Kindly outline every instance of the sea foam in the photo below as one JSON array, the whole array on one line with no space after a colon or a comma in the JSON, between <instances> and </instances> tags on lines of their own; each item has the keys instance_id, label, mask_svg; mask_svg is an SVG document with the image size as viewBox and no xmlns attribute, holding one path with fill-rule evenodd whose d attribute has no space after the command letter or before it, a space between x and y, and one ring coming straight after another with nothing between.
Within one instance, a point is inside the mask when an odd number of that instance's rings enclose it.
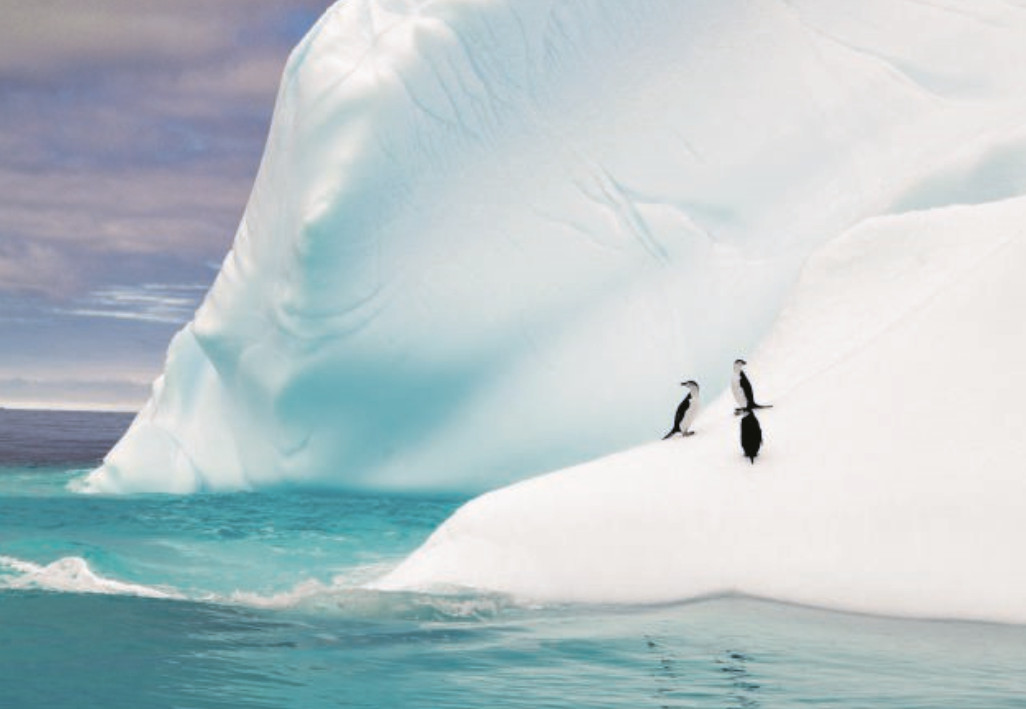
<instances>
[{"instance_id":1,"label":"sea foam","mask_svg":"<svg viewBox=\"0 0 1026 709\"><path fill-rule=\"evenodd\" d=\"M166 599L184 599L177 591L120 581L97 574L83 558L75 556L63 557L45 565L30 562L8 556L0 556L0 587L11 589L37 589L50 591L133 596ZM6 569L8 573L4 574L1 569Z\"/></svg>"}]
</instances>

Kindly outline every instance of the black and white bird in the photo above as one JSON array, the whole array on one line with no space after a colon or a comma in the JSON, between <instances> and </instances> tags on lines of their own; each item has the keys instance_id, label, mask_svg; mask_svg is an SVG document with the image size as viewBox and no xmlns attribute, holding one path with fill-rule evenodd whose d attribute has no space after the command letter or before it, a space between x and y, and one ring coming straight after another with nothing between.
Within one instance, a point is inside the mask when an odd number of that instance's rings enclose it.
<instances>
[{"instance_id":1,"label":"black and white bird","mask_svg":"<svg viewBox=\"0 0 1026 709\"><path fill-rule=\"evenodd\" d=\"M734 361L731 383L731 390L737 404L733 414L737 415L757 409L769 408L773 405L756 404L752 386L744 370L747 363L742 359L738 359Z\"/></svg>"},{"instance_id":2,"label":"black and white bird","mask_svg":"<svg viewBox=\"0 0 1026 709\"><path fill-rule=\"evenodd\" d=\"M750 410L745 413L741 420L740 427L740 436L741 446L745 457L749 458L750 462L754 465L754 459L758 455L762 442L762 432L760 424L754 413Z\"/></svg>"},{"instance_id":3,"label":"black and white bird","mask_svg":"<svg viewBox=\"0 0 1026 709\"><path fill-rule=\"evenodd\" d=\"M699 386L694 380L689 380L681 384L688 389L688 393L679 405L674 418L673 427L662 439L666 440L677 432L686 437L691 435L695 432L689 430L697 414L700 405L699 396Z\"/></svg>"}]
</instances>

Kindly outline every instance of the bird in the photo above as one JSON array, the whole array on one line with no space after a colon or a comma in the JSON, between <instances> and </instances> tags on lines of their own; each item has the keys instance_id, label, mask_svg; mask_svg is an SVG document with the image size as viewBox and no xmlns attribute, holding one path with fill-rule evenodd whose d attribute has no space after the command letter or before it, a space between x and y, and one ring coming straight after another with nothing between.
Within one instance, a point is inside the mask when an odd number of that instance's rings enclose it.
<instances>
[{"instance_id":1,"label":"bird","mask_svg":"<svg viewBox=\"0 0 1026 709\"><path fill-rule=\"evenodd\" d=\"M755 409L772 408L772 405L759 404L755 402L752 386L744 370L747 363L742 359L736 359L733 366L733 374L731 380L731 390L738 405L734 411L735 416Z\"/></svg>"},{"instance_id":2,"label":"bird","mask_svg":"<svg viewBox=\"0 0 1026 709\"><path fill-rule=\"evenodd\" d=\"M677 408L672 429L664 436L663 441L669 438L677 432L686 437L691 435L695 432L689 430L700 406L699 395L699 385L693 380L688 380L680 384L688 389L688 393L681 402Z\"/></svg>"},{"instance_id":3,"label":"bird","mask_svg":"<svg viewBox=\"0 0 1026 709\"><path fill-rule=\"evenodd\" d=\"M750 410L741 418L740 429L740 436L741 446L745 457L749 458L752 465L759 452L762 442L762 432L760 424L754 413Z\"/></svg>"}]
</instances>

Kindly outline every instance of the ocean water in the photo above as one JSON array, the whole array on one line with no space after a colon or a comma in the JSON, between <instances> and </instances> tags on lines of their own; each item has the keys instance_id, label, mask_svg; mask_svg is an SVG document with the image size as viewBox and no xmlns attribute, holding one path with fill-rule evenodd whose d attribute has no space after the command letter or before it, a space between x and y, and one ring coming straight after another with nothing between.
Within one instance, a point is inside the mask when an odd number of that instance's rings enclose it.
<instances>
[{"instance_id":1,"label":"ocean water","mask_svg":"<svg viewBox=\"0 0 1026 709\"><path fill-rule=\"evenodd\" d=\"M97 497L80 495L70 489L128 423L126 416L0 411L0 707L471 707L693 707L698 708L813 707L976 708L1026 707L1026 626L874 618L738 597L653 607L538 607L487 594L426 595L371 592L360 588L415 548L463 500L286 489L233 495Z\"/></svg>"}]
</instances>

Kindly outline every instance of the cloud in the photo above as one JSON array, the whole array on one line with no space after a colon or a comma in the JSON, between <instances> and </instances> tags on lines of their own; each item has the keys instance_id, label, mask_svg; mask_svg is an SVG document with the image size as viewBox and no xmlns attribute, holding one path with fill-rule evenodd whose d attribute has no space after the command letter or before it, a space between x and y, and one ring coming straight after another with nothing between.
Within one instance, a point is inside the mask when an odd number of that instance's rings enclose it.
<instances>
[{"instance_id":1,"label":"cloud","mask_svg":"<svg viewBox=\"0 0 1026 709\"><path fill-rule=\"evenodd\" d=\"M207 55L224 43L217 38L220 28L217 23L204 23L202 14L184 11L186 3L176 3L174 10L166 3L149 0L127 3L114 0L52 0L31 3L7 0L3 9L5 20L0 31L0 63L7 78L33 77L37 79L56 75L73 65L110 63L140 57L154 62L188 53L199 56Z\"/></svg>"},{"instance_id":2,"label":"cloud","mask_svg":"<svg viewBox=\"0 0 1026 709\"><path fill-rule=\"evenodd\" d=\"M331 2L321 0L0 0L0 257L0 403L16 394L19 402L81 405L144 400L151 379L159 372L169 337L191 314L230 245L257 170L283 65L291 47Z\"/></svg>"},{"instance_id":3,"label":"cloud","mask_svg":"<svg viewBox=\"0 0 1026 709\"><path fill-rule=\"evenodd\" d=\"M87 173L23 173L0 169L0 292L35 292L53 299L66 299L111 282L110 277L123 284L134 277L152 279L155 271L178 266L183 272L162 276L172 280L193 279L211 261L219 262L229 247L246 198L248 183L233 176L204 171L202 163L179 167L141 167L133 170Z\"/></svg>"},{"instance_id":4,"label":"cloud","mask_svg":"<svg viewBox=\"0 0 1026 709\"><path fill-rule=\"evenodd\" d=\"M229 242L234 225L241 215L249 185L231 175L220 175L200 163L175 167L145 166L130 170L46 172L22 172L0 169L0 234L29 235L52 244L72 244L84 249L124 252L152 252L175 248L209 257L210 252L222 252Z\"/></svg>"},{"instance_id":5,"label":"cloud","mask_svg":"<svg viewBox=\"0 0 1026 709\"><path fill-rule=\"evenodd\" d=\"M0 150L0 271L0 292L38 292L64 299L104 284L92 280L111 271L98 262L105 253L113 261L127 254L164 254L179 261L220 261L230 243L256 171L284 59L299 35L329 3L325 0L191 0L48 0L38 2L0 0ZM69 276L67 266L77 264L79 272Z\"/></svg>"},{"instance_id":6,"label":"cloud","mask_svg":"<svg viewBox=\"0 0 1026 709\"><path fill-rule=\"evenodd\" d=\"M45 295L52 295L73 292L78 282L73 264L61 251L46 243L38 243L22 239L0 239L0 290L12 293L33 293Z\"/></svg>"},{"instance_id":7,"label":"cloud","mask_svg":"<svg viewBox=\"0 0 1026 709\"><path fill-rule=\"evenodd\" d=\"M106 284L96 279L128 276L112 266L128 255L166 256L169 263L220 261L232 239L258 164L282 67L294 40L328 4L325 0L177 0L48 0L34 3L0 0L4 21L0 26L0 167L0 293L40 293L52 299L72 299Z\"/></svg>"},{"instance_id":8,"label":"cloud","mask_svg":"<svg viewBox=\"0 0 1026 709\"><path fill-rule=\"evenodd\" d=\"M27 408L61 408L136 411L145 402L150 390L150 382L116 378L78 378L58 377L52 378L0 377L0 406Z\"/></svg>"},{"instance_id":9,"label":"cloud","mask_svg":"<svg viewBox=\"0 0 1026 709\"><path fill-rule=\"evenodd\" d=\"M72 67L88 66L145 65L161 66L202 62L236 47L243 41L259 42L277 38L289 41L295 37L283 37L274 29L298 9L319 14L328 4L311 0L287 2L282 0L177 0L172 3L165 0L43 0L36 2L4 0L0 5L4 20L0 28L0 77L41 79L58 77Z\"/></svg>"},{"instance_id":10,"label":"cloud","mask_svg":"<svg viewBox=\"0 0 1026 709\"><path fill-rule=\"evenodd\" d=\"M54 312L66 315L109 318L181 325L189 321L208 288L208 284L144 284L140 286L128 286L110 287L99 289L80 299L71 308L56 308Z\"/></svg>"}]
</instances>

